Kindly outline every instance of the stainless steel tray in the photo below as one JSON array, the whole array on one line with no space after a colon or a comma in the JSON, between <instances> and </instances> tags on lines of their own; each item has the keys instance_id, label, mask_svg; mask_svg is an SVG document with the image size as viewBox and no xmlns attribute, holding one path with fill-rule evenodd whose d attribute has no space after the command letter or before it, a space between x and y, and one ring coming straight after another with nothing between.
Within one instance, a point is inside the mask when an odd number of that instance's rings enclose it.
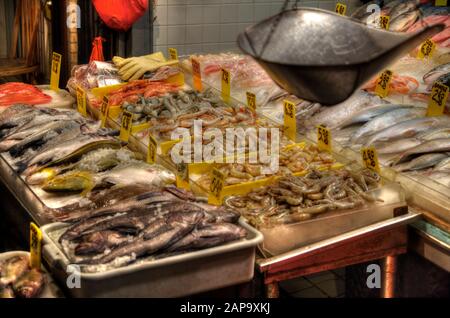
<instances>
[{"instance_id":1,"label":"stainless steel tray","mask_svg":"<svg viewBox=\"0 0 450 318\"><path fill-rule=\"evenodd\" d=\"M246 239L239 241L208 249L165 258L131 265L99 273L80 273L81 288L67 290L70 295L76 297L181 297L247 282L253 278L256 246L264 240L262 234L251 227L242 220L239 224L248 230L248 235ZM58 243L51 239L49 234L68 225L61 223L48 224L42 228L43 236L43 258L48 264L54 276L62 285L66 286L66 281L71 274L66 271L67 267L70 263Z\"/></svg>"}]
</instances>

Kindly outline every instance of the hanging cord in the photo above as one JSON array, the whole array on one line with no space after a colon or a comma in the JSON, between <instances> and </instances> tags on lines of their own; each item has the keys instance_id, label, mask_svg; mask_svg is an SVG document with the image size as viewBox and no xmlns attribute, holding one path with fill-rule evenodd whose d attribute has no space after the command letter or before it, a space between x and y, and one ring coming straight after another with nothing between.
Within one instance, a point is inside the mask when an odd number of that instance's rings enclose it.
<instances>
[{"instance_id":1,"label":"hanging cord","mask_svg":"<svg viewBox=\"0 0 450 318\"><path fill-rule=\"evenodd\" d=\"M287 10L290 0L285 0L285 1L281 10L272 24L271 27L270 31L264 43L259 55L258 54L258 58L261 58L273 35L280 22L283 15L283 12ZM299 0L296 0L293 6L293 9L297 10Z\"/></svg>"}]
</instances>

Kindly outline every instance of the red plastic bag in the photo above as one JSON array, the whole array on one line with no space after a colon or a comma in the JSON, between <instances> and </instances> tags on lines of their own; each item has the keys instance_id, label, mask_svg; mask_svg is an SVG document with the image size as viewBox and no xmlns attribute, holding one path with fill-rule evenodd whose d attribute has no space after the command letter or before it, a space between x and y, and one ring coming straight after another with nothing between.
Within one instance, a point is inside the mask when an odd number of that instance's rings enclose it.
<instances>
[{"instance_id":1,"label":"red plastic bag","mask_svg":"<svg viewBox=\"0 0 450 318\"><path fill-rule=\"evenodd\" d=\"M97 61L104 61L103 47L102 42L105 40L101 37L96 37L93 42L93 47L90 58L90 62Z\"/></svg>"},{"instance_id":2,"label":"red plastic bag","mask_svg":"<svg viewBox=\"0 0 450 318\"><path fill-rule=\"evenodd\" d=\"M127 31L137 20L143 16L146 11L148 7L148 0L93 0L93 4L101 19L111 28L117 30L123 31Z\"/></svg>"}]
</instances>

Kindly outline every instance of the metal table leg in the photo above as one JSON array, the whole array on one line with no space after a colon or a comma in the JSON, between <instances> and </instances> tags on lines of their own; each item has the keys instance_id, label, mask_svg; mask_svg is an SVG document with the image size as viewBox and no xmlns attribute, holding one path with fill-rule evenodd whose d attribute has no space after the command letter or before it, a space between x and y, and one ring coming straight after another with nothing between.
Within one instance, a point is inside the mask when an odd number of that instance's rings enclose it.
<instances>
[{"instance_id":1,"label":"metal table leg","mask_svg":"<svg viewBox=\"0 0 450 318\"><path fill-rule=\"evenodd\" d=\"M279 287L278 282L274 282L266 285L266 294L267 298L279 298Z\"/></svg>"},{"instance_id":2,"label":"metal table leg","mask_svg":"<svg viewBox=\"0 0 450 318\"><path fill-rule=\"evenodd\" d=\"M384 298L394 298L395 296L395 286L397 266L397 257L395 256L387 256L383 261L383 268L382 291L382 295L380 295Z\"/></svg>"}]
</instances>

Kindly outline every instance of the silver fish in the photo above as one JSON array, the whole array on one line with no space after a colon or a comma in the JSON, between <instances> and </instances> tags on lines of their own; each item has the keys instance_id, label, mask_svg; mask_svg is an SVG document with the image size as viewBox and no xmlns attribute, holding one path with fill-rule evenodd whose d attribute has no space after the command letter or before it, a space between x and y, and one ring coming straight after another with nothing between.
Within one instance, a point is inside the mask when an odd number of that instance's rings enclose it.
<instances>
[{"instance_id":1,"label":"silver fish","mask_svg":"<svg viewBox=\"0 0 450 318\"><path fill-rule=\"evenodd\" d=\"M406 151L407 150L417 146L423 143L423 140L420 139L416 137L412 137L414 138L409 138L396 140L389 142L378 142L372 145L377 149L377 153L381 155L382 154L394 154Z\"/></svg>"},{"instance_id":2,"label":"silver fish","mask_svg":"<svg viewBox=\"0 0 450 318\"><path fill-rule=\"evenodd\" d=\"M339 127L342 127L342 123L350 119L358 112L362 110L371 105L380 105L387 102L383 100L377 96L373 94L368 93L362 90L358 90L358 91L345 101L339 104L332 107L326 107L318 114L313 116L309 122L309 124L312 128L318 125L324 125L331 129Z\"/></svg>"},{"instance_id":3,"label":"silver fish","mask_svg":"<svg viewBox=\"0 0 450 318\"><path fill-rule=\"evenodd\" d=\"M353 116L342 123L338 126L341 128L356 124L363 123L370 121L376 117L391 111L398 109L412 108L415 107L411 105L391 104L382 104L378 105L369 105L365 108L353 114Z\"/></svg>"},{"instance_id":4,"label":"silver fish","mask_svg":"<svg viewBox=\"0 0 450 318\"><path fill-rule=\"evenodd\" d=\"M416 138L422 140L429 140L443 138L450 138L450 127L439 127L441 128L433 129L424 132L417 135Z\"/></svg>"},{"instance_id":5,"label":"silver fish","mask_svg":"<svg viewBox=\"0 0 450 318\"><path fill-rule=\"evenodd\" d=\"M450 72L448 72L443 74L436 79L436 82L438 82L443 84L447 86L450 86ZM430 92L432 91L432 88L434 84L434 82L432 83L430 83L427 88L427 91Z\"/></svg>"},{"instance_id":6,"label":"silver fish","mask_svg":"<svg viewBox=\"0 0 450 318\"><path fill-rule=\"evenodd\" d=\"M400 32L404 32L416 22L420 15L420 12L417 10L413 10L415 11L406 12L395 17L390 21L392 21L389 25L389 30L391 31Z\"/></svg>"},{"instance_id":7,"label":"silver fish","mask_svg":"<svg viewBox=\"0 0 450 318\"><path fill-rule=\"evenodd\" d=\"M79 137L65 142L39 154L26 163L19 163L17 168L19 172L23 172L26 177L43 168L79 158L84 154L95 149L111 147L118 148L121 146L121 142L111 137L107 137L92 135L83 135Z\"/></svg>"},{"instance_id":8,"label":"silver fish","mask_svg":"<svg viewBox=\"0 0 450 318\"><path fill-rule=\"evenodd\" d=\"M418 157L408 162L407 162L397 165L394 166L394 169L400 172L407 171L416 170L420 170L432 167L439 163L440 162L444 159L447 158L447 154L435 153L431 153L429 154L425 154Z\"/></svg>"},{"instance_id":9,"label":"silver fish","mask_svg":"<svg viewBox=\"0 0 450 318\"><path fill-rule=\"evenodd\" d=\"M443 139L436 139L427 141L416 147L406 151L402 154L399 157L395 164L399 164L411 160L415 156L428 153L435 153L446 152L450 151L450 138Z\"/></svg>"},{"instance_id":10,"label":"silver fish","mask_svg":"<svg viewBox=\"0 0 450 318\"><path fill-rule=\"evenodd\" d=\"M433 169L435 171L450 171L450 157L447 157L438 163Z\"/></svg>"},{"instance_id":11,"label":"silver fish","mask_svg":"<svg viewBox=\"0 0 450 318\"><path fill-rule=\"evenodd\" d=\"M391 19L391 20L395 20L398 17L405 14L406 13L412 12L417 10L417 7L420 2L419 0L408 0L410 1L405 1L396 5L390 10L389 15Z\"/></svg>"},{"instance_id":12,"label":"silver fish","mask_svg":"<svg viewBox=\"0 0 450 318\"><path fill-rule=\"evenodd\" d=\"M426 84L432 84L440 77L445 74L450 72L450 63L448 63L446 64L440 65L434 68L427 73L423 76L423 80L425 83Z\"/></svg>"},{"instance_id":13,"label":"silver fish","mask_svg":"<svg viewBox=\"0 0 450 318\"><path fill-rule=\"evenodd\" d=\"M436 117L428 117L409 120L405 121L393 126L387 128L381 131L370 136L365 143L365 145L371 145L378 141L390 141L399 139L404 138L413 137L420 133L432 128L445 127L450 126L450 119L446 116L440 116Z\"/></svg>"},{"instance_id":14,"label":"silver fish","mask_svg":"<svg viewBox=\"0 0 450 318\"><path fill-rule=\"evenodd\" d=\"M361 139L379 131L397 124L404 121L416 118L426 116L426 109L424 108L410 107L412 108L401 108L390 111L376 117L372 120L368 122L355 132L351 138L351 142L354 143L361 141Z\"/></svg>"},{"instance_id":15,"label":"silver fish","mask_svg":"<svg viewBox=\"0 0 450 318\"><path fill-rule=\"evenodd\" d=\"M141 161L133 161L121 164L110 170L99 174L99 179L98 184L107 183L115 185L126 185L139 183L140 184L145 184L157 186L162 186L175 183L175 178L174 174L161 166L157 165L151 165Z\"/></svg>"}]
</instances>

